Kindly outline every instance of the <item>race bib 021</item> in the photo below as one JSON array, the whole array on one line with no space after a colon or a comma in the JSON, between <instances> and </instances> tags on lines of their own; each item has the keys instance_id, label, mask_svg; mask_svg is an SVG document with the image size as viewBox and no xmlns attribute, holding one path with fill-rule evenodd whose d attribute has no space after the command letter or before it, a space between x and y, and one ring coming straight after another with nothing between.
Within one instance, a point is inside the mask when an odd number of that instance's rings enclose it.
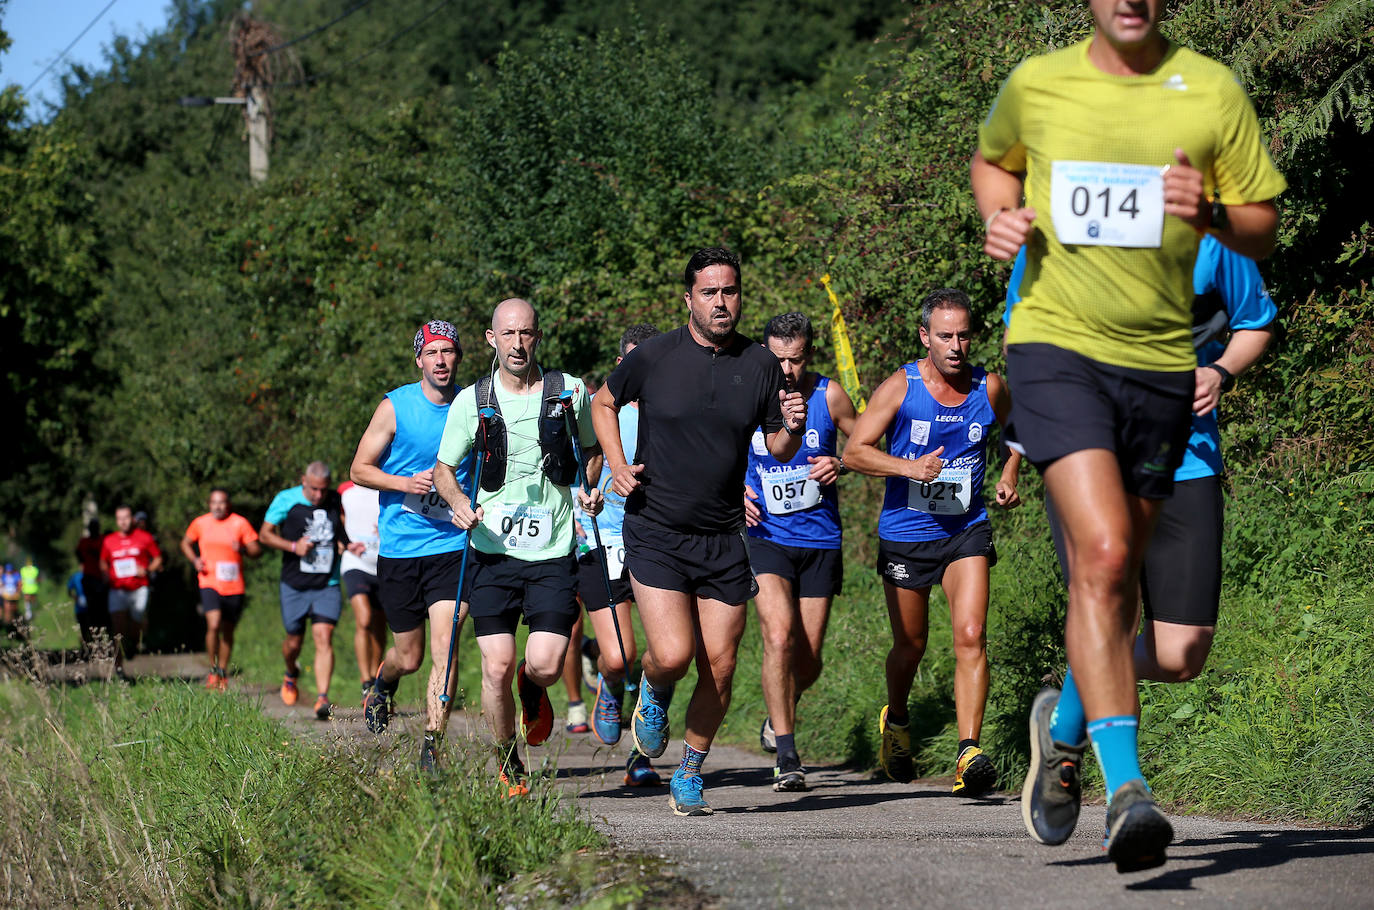
<instances>
[{"instance_id":1,"label":"race bib 021","mask_svg":"<svg viewBox=\"0 0 1374 910\"><path fill-rule=\"evenodd\" d=\"M964 514L970 509L972 497L971 468L947 468L932 482L909 481L909 491L908 508L930 514L951 515Z\"/></svg>"},{"instance_id":2,"label":"race bib 021","mask_svg":"<svg viewBox=\"0 0 1374 910\"><path fill-rule=\"evenodd\" d=\"M1055 233L1060 243L1067 245L1097 245L1133 248L1158 248L1161 244L1164 213L1162 169L1151 166L1079 161L1054 161L1051 173L1051 212Z\"/></svg>"}]
</instances>

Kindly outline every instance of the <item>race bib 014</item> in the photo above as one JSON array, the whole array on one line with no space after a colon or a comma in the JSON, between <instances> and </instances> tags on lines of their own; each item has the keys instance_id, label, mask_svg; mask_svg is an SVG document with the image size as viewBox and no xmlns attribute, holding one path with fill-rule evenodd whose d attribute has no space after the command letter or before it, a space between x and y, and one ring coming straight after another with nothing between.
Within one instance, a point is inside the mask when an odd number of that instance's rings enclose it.
<instances>
[{"instance_id":1,"label":"race bib 014","mask_svg":"<svg viewBox=\"0 0 1374 910\"><path fill-rule=\"evenodd\" d=\"M1158 167L1085 161L1054 161L1051 175L1051 211L1056 237L1064 245L1097 245L1133 248L1158 248L1161 244L1164 213L1162 170Z\"/></svg>"}]
</instances>

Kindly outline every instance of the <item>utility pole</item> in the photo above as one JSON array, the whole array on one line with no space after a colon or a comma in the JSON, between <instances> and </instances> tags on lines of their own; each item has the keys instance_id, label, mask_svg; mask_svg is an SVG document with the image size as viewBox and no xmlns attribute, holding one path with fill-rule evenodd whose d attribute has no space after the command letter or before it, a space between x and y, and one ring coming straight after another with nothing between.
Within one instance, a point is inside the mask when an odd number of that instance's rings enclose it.
<instances>
[{"instance_id":1,"label":"utility pole","mask_svg":"<svg viewBox=\"0 0 1374 910\"><path fill-rule=\"evenodd\" d=\"M178 102L183 106L207 106L213 104L234 104L244 106L244 119L249 149L249 173L251 182L257 186L266 181L269 171L273 119L270 90L275 80L274 70L285 70L287 74L299 75L300 62L272 26L242 13L230 25L228 41L235 60L235 71L231 97L184 96Z\"/></svg>"},{"instance_id":2,"label":"utility pole","mask_svg":"<svg viewBox=\"0 0 1374 910\"><path fill-rule=\"evenodd\" d=\"M257 84L253 84L248 86L247 105L245 110L249 145L249 167L250 179L255 185L263 183L267 179L269 168L270 141L269 116L266 93L263 87Z\"/></svg>"}]
</instances>

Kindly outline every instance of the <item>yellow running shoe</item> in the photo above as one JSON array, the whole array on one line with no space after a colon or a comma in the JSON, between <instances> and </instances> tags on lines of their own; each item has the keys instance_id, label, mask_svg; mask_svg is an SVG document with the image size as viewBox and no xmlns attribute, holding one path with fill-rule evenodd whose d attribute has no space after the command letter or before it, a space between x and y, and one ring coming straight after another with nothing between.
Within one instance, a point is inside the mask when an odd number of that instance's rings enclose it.
<instances>
[{"instance_id":1,"label":"yellow running shoe","mask_svg":"<svg viewBox=\"0 0 1374 910\"><path fill-rule=\"evenodd\" d=\"M956 773L952 791L954 795L975 798L981 797L994 790L997 782L996 768L978 746L967 746L960 755L956 764Z\"/></svg>"},{"instance_id":2,"label":"yellow running shoe","mask_svg":"<svg viewBox=\"0 0 1374 910\"><path fill-rule=\"evenodd\" d=\"M898 726L887 722L889 706L885 704L880 713L879 726L881 741L879 761L884 772L891 780L902 783L908 783L913 779L914 773L911 755L910 736L907 726Z\"/></svg>"}]
</instances>

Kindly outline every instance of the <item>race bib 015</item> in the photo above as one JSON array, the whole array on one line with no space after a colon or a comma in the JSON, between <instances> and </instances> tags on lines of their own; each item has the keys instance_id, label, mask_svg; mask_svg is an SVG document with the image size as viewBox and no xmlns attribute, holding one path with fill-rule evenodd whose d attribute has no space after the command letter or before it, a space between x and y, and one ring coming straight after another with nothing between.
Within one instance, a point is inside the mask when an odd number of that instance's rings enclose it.
<instances>
[{"instance_id":1,"label":"race bib 015","mask_svg":"<svg viewBox=\"0 0 1374 910\"><path fill-rule=\"evenodd\" d=\"M553 517L551 509L527 504L512 505L506 504L496 510L497 529L488 527L507 549L522 550L540 550L549 546L553 538Z\"/></svg>"}]
</instances>

